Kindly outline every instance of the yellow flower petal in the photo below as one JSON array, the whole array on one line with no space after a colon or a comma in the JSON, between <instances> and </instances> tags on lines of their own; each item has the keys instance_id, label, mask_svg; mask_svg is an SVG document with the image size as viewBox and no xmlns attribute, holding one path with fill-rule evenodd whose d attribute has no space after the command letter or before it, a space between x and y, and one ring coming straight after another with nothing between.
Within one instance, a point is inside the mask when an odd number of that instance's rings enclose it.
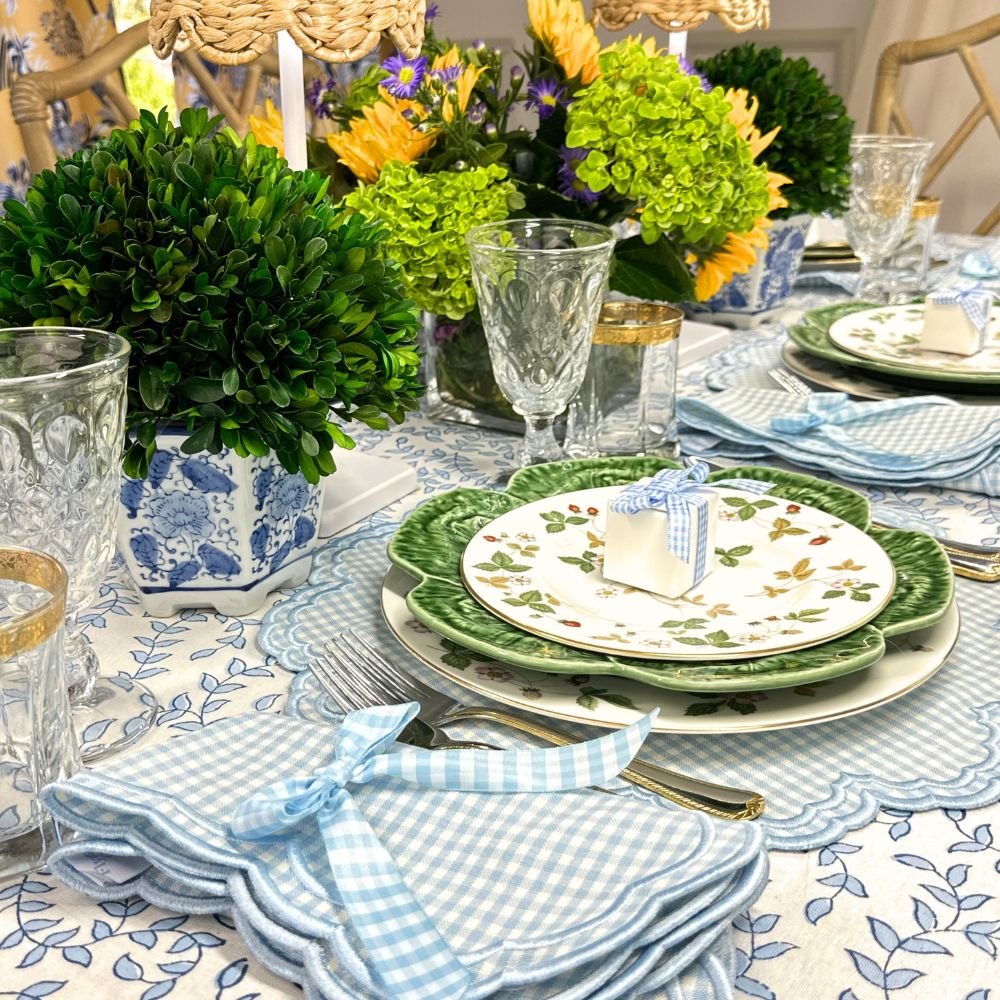
<instances>
[{"instance_id":1,"label":"yellow flower petal","mask_svg":"<svg viewBox=\"0 0 1000 1000\"><path fill-rule=\"evenodd\" d=\"M593 27L587 19L582 3L578 0L528 0L528 13L533 32L551 51L569 79L579 76L583 84L591 83L599 74L598 59L601 47Z\"/></svg>"},{"instance_id":2,"label":"yellow flower petal","mask_svg":"<svg viewBox=\"0 0 1000 1000\"><path fill-rule=\"evenodd\" d=\"M340 160L359 179L367 183L376 181L384 164L392 160L410 162L419 158L432 146L436 138L434 133L423 134L403 116L403 111L419 109L414 102L397 99L385 93L380 101L364 109L361 117L353 118L346 130L329 135L326 140Z\"/></svg>"},{"instance_id":3,"label":"yellow flower petal","mask_svg":"<svg viewBox=\"0 0 1000 1000\"><path fill-rule=\"evenodd\" d=\"M766 251L768 244L767 228L772 224L766 217L761 217L752 231L742 234L729 233L722 247L698 261L698 268L695 279L695 293L698 301L704 301L710 298L736 274L746 273L754 264L756 259L756 247Z\"/></svg>"},{"instance_id":4,"label":"yellow flower petal","mask_svg":"<svg viewBox=\"0 0 1000 1000\"><path fill-rule=\"evenodd\" d=\"M248 121L251 131L259 144L276 147L280 155L284 155L283 115L277 109L272 101L268 99L265 105L265 119L253 115L249 116Z\"/></svg>"}]
</instances>

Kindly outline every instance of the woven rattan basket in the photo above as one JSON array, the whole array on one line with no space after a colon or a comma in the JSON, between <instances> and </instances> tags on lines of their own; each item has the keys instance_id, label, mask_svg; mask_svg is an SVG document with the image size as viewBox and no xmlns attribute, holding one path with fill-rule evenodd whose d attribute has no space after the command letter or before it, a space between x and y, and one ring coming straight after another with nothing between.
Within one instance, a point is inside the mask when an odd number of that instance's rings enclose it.
<instances>
[{"instance_id":1,"label":"woven rattan basket","mask_svg":"<svg viewBox=\"0 0 1000 1000\"><path fill-rule=\"evenodd\" d=\"M353 62L377 48L383 32L407 58L418 55L423 38L426 0L252 0L152 0L148 39L156 54L163 59L173 51L193 47L209 61L224 65L249 64L271 48L278 33L285 30L306 54L332 63Z\"/></svg>"},{"instance_id":2,"label":"woven rattan basket","mask_svg":"<svg viewBox=\"0 0 1000 1000\"><path fill-rule=\"evenodd\" d=\"M644 15L656 26L669 31L684 31L697 27L714 12L729 30L741 32L756 28L767 29L770 21L770 0L593 0L592 15L595 22L615 31L624 29Z\"/></svg>"}]
</instances>

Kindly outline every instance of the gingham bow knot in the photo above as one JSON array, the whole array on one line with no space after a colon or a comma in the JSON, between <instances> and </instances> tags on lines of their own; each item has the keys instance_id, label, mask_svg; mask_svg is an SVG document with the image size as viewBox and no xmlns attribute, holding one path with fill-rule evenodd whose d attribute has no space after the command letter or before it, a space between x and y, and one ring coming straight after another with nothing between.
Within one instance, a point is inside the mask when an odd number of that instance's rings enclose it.
<instances>
[{"instance_id":1,"label":"gingham bow knot","mask_svg":"<svg viewBox=\"0 0 1000 1000\"><path fill-rule=\"evenodd\" d=\"M798 413L789 415L780 415L772 418L771 429L781 433L794 434L802 434L826 425L839 425L868 416L872 412L864 405L851 402L847 393L817 393L808 397L804 409Z\"/></svg>"},{"instance_id":2,"label":"gingham bow knot","mask_svg":"<svg viewBox=\"0 0 1000 1000\"><path fill-rule=\"evenodd\" d=\"M808 397L802 410L793 414L779 415L772 418L770 424L771 430L780 434L801 435L822 428L827 438L834 443L868 451L868 446L846 431L840 429L842 425L888 413L898 414L925 407L929 404L940 405L952 405L955 401L930 396L878 401L853 402L846 393L816 393Z\"/></svg>"},{"instance_id":3,"label":"gingham bow knot","mask_svg":"<svg viewBox=\"0 0 1000 1000\"><path fill-rule=\"evenodd\" d=\"M397 736L418 713L418 703L349 712L341 725L333 762L309 776L280 781L256 791L237 810L229 826L234 838L248 840L273 840L287 834L302 821L314 816L322 837L336 889L369 958L371 972L392 996L405 1000L458 1000L466 995L472 976L451 950L403 880L396 865L357 806L347 786L390 776L429 788L498 793L561 791L607 783L629 764L651 728L655 710L631 726L595 740L553 749L508 751L459 750L436 752L414 748L388 753Z\"/></svg>"},{"instance_id":4,"label":"gingham bow knot","mask_svg":"<svg viewBox=\"0 0 1000 1000\"><path fill-rule=\"evenodd\" d=\"M637 482L626 487L610 504L614 512L632 515L644 510L661 509L667 513L667 547L669 552L681 559L690 560L693 534L696 526L698 536L694 538L695 577L703 577L707 556L708 527L707 523L708 499L699 489L705 484L710 471L707 463L689 458L684 469L663 469L647 482ZM768 492L774 484L751 479L723 479L714 481L711 486L722 486L759 494Z\"/></svg>"},{"instance_id":5,"label":"gingham bow knot","mask_svg":"<svg viewBox=\"0 0 1000 1000\"><path fill-rule=\"evenodd\" d=\"M961 281L953 285L934 292L927 298L935 304L944 305L959 305L967 317L978 329L985 325L989 317L994 296L977 282Z\"/></svg>"}]
</instances>

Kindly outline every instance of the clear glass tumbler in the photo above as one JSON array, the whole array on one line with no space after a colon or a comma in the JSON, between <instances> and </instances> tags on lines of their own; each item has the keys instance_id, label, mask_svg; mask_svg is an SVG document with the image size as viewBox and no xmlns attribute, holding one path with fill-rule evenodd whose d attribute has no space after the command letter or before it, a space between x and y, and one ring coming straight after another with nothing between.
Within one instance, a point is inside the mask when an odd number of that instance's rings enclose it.
<instances>
[{"instance_id":1,"label":"clear glass tumbler","mask_svg":"<svg viewBox=\"0 0 1000 1000\"><path fill-rule=\"evenodd\" d=\"M92 604L114 558L121 478L129 346L121 336L103 331L54 327L0 329L0 541L40 550L59 559L69 573L65 643L67 674L76 727L81 737L83 760L90 760L134 741L150 728L158 707L153 695L126 676L98 677L98 659L84 637L80 614Z\"/></svg>"},{"instance_id":2,"label":"clear glass tumbler","mask_svg":"<svg viewBox=\"0 0 1000 1000\"><path fill-rule=\"evenodd\" d=\"M67 590L67 572L56 559L22 548L4 547L0 549L0 881L40 867L56 842L53 821L39 800L39 792L49 782L70 777L80 765L65 679L62 644Z\"/></svg>"},{"instance_id":3,"label":"clear glass tumbler","mask_svg":"<svg viewBox=\"0 0 1000 1000\"><path fill-rule=\"evenodd\" d=\"M888 301L888 294L879 277L887 261L903 239L933 143L927 139L889 135L855 135L851 141L851 183L849 207L844 219L848 241L862 262L857 294L859 298L882 302Z\"/></svg>"},{"instance_id":4,"label":"clear glass tumbler","mask_svg":"<svg viewBox=\"0 0 1000 1000\"><path fill-rule=\"evenodd\" d=\"M928 289L928 276L930 268L932 244L936 228L941 202L940 198L923 196L915 200L911 214L911 218L901 241L887 263L886 270L879 278L886 289L891 303L902 304L919 295L925 294Z\"/></svg>"},{"instance_id":5,"label":"clear glass tumbler","mask_svg":"<svg viewBox=\"0 0 1000 1000\"><path fill-rule=\"evenodd\" d=\"M570 404L565 447L570 457L627 456L654 455L675 458L679 454L676 412L676 386L679 337L683 316L677 308L654 302L616 301L604 303L595 331L587 371L579 392Z\"/></svg>"},{"instance_id":6,"label":"clear glass tumbler","mask_svg":"<svg viewBox=\"0 0 1000 1000\"><path fill-rule=\"evenodd\" d=\"M472 271L496 382L514 410L525 418L526 432L520 455L521 466L557 460L565 456L553 433L553 423L579 389L586 370L593 333L602 304L615 238L611 230L601 225L561 219L523 219L488 224L471 230L466 237L472 263Z\"/></svg>"}]
</instances>

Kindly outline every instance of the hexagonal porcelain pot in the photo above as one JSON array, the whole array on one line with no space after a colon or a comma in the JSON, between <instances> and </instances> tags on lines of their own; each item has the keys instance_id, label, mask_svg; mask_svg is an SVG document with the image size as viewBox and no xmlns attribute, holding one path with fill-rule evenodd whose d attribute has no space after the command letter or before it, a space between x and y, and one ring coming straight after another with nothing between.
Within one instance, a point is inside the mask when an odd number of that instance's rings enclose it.
<instances>
[{"instance_id":1,"label":"hexagonal porcelain pot","mask_svg":"<svg viewBox=\"0 0 1000 1000\"><path fill-rule=\"evenodd\" d=\"M747 273L735 276L714 296L705 302L691 304L692 314L710 313L741 314L753 315L777 308L790 295L801 266L806 236L813 217L806 214L798 214L789 218L775 220L768 232L769 242L767 251L756 250L756 263Z\"/></svg>"},{"instance_id":2,"label":"hexagonal porcelain pot","mask_svg":"<svg viewBox=\"0 0 1000 1000\"><path fill-rule=\"evenodd\" d=\"M186 607L209 607L227 615L247 615L257 610L272 591L304 582L309 574L321 507L322 485L310 486L300 474L288 474L274 456L243 458L228 450L218 454L185 455L179 448L187 433L168 430L157 437L158 448L145 480L124 479L121 491L122 509L119 519L119 547L147 612L155 616L169 616Z\"/></svg>"}]
</instances>

